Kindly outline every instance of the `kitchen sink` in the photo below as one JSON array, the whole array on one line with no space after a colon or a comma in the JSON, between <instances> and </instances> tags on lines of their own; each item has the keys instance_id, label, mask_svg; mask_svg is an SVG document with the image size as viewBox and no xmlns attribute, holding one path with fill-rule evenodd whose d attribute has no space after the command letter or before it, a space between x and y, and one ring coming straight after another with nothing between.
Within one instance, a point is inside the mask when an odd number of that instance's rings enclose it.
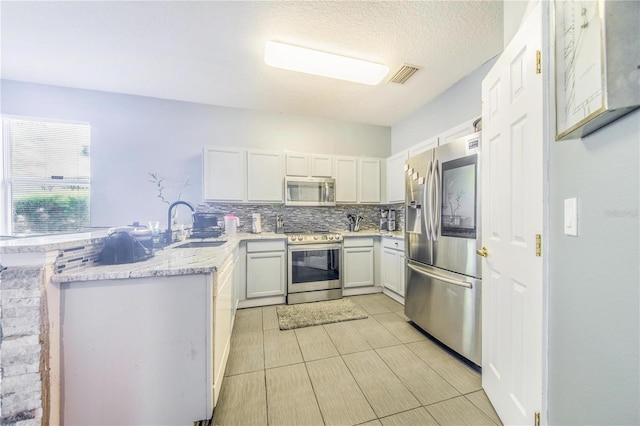
<instances>
[{"instance_id":1,"label":"kitchen sink","mask_svg":"<svg viewBox=\"0 0 640 426\"><path fill-rule=\"evenodd\" d=\"M173 247L174 249L179 248L199 248L214 247L218 247L224 245L228 241L191 241Z\"/></svg>"}]
</instances>

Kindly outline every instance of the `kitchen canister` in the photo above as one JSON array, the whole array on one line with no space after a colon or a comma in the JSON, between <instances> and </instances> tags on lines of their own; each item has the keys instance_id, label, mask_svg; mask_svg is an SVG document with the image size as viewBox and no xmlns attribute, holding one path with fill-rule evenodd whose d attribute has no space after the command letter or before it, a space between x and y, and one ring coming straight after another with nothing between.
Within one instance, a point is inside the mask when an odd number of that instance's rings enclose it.
<instances>
[{"instance_id":1,"label":"kitchen canister","mask_svg":"<svg viewBox=\"0 0 640 426\"><path fill-rule=\"evenodd\" d=\"M255 233L261 233L262 231L261 218L261 214L259 213L253 213L252 216L252 232Z\"/></svg>"},{"instance_id":2,"label":"kitchen canister","mask_svg":"<svg viewBox=\"0 0 640 426\"><path fill-rule=\"evenodd\" d=\"M239 225L239 219L237 216L233 215L225 215L224 218L225 228L225 232L227 235L232 237L236 235L237 229Z\"/></svg>"}]
</instances>

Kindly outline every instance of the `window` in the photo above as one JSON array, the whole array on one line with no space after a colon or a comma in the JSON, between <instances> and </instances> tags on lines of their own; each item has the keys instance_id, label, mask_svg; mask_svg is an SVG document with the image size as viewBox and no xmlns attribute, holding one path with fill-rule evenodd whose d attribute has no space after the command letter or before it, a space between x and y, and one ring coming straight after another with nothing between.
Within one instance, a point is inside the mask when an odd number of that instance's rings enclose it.
<instances>
[{"instance_id":1,"label":"window","mask_svg":"<svg viewBox=\"0 0 640 426\"><path fill-rule=\"evenodd\" d=\"M28 119L6 118L2 118L2 146L3 160L0 165L3 179L1 190L2 201L0 233L13 235L22 234L42 234L73 231L90 225L90 128L88 124L67 123Z\"/></svg>"}]
</instances>

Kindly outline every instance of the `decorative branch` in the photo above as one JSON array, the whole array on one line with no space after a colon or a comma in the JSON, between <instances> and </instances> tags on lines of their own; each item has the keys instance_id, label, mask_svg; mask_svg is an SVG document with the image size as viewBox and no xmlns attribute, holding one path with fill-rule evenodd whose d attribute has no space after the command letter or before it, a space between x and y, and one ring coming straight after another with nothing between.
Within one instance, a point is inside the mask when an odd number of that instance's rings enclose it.
<instances>
[{"instance_id":1,"label":"decorative branch","mask_svg":"<svg viewBox=\"0 0 640 426\"><path fill-rule=\"evenodd\" d=\"M160 199L160 201L170 206L171 202L167 198L166 194L166 190L172 188L165 184L165 178L161 177L158 173L154 172L147 172L150 177L148 181L154 184L157 190L157 194L156 197ZM182 195L183 191L190 186L190 181L187 179L181 186L173 187L177 192L177 196L176 201L180 200Z\"/></svg>"}]
</instances>

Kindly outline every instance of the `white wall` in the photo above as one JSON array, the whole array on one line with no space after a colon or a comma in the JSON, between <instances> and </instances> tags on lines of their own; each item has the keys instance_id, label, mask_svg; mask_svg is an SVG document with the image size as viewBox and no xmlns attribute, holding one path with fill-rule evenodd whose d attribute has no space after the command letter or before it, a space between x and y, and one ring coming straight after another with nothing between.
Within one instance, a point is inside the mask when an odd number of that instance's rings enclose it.
<instances>
[{"instance_id":1,"label":"white wall","mask_svg":"<svg viewBox=\"0 0 640 426\"><path fill-rule=\"evenodd\" d=\"M202 179L201 150L207 144L239 146L258 149L295 150L332 154L383 157L390 155L390 128L294 115L261 112L103 92L73 89L3 80L1 90L1 114L87 122L91 124L92 188L91 217L93 226L121 225L136 221L161 220L161 227L165 227L167 205L158 200L153 184L148 182L148 172L156 172L165 177L169 185L180 186L188 179L191 185L181 198L196 204L202 202ZM167 193L173 202L178 191L168 189Z\"/></svg>"},{"instance_id":2,"label":"white wall","mask_svg":"<svg viewBox=\"0 0 640 426\"><path fill-rule=\"evenodd\" d=\"M481 83L484 78L498 57L492 59L453 85L440 95L392 126L391 133L391 147L392 155L396 153L467 121L480 117L481 113Z\"/></svg>"},{"instance_id":3,"label":"white wall","mask_svg":"<svg viewBox=\"0 0 640 426\"><path fill-rule=\"evenodd\" d=\"M640 425L640 276L639 272L640 246L639 206L640 182L640 109L580 140L552 142L550 148L549 355L549 423L559 425ZM563 200L572 197L578 198L578 237L563 235Z\"/></svg>"}]
</instances>

